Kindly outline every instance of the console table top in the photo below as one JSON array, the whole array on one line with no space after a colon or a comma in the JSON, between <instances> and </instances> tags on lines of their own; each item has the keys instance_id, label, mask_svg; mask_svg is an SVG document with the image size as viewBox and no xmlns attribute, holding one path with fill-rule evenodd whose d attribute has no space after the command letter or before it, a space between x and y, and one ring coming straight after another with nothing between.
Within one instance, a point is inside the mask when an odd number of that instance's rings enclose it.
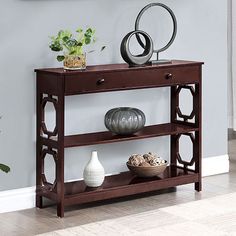
<instances>
[{"instance_id":1,"label":"console table top","mask_svg":"<svg viewBox=\"0 0 236 236\"><path fill-rule=\"evenodd\" d=\"M92 73L120 71L135 70L147 70L159 68L165 68L172 67L196 65L201 65L205 63L201 62L193 61L175 60L172 60L172 63L165 64L149 65L133 67L129 67L129 65L125 63L119 64L111 64L97 65L87 66L85 70L79 71L81 70L71 71L65 70L62 68L51 68L35 69L35 72L47 73L54 74L65 75L83 73Z\"/></svg>"}]
</instances>

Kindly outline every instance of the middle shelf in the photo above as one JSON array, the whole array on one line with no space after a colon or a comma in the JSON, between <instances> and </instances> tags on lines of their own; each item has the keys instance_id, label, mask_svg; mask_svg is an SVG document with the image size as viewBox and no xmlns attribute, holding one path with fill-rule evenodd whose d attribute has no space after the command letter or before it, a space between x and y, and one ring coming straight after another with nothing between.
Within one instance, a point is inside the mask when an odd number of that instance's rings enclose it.
<instances>
[{"instance_id":1,"label":"middle shelf","mask_svg":"<svg viewBox=\"0 0 236 236\"><path fill-rule=\"evenodd\" d=\"M108 131L99 132L82 134L74 135L69 135L64 137L64 146L65 148L91 145L102 144L125 141L142 139L168 135L181 134L199 130L199 128L192 125L186 125L175 123L166 123L162 124L146 126L140 131L132 135L125 136L121 135L116 135ZM57 147L57 141L53 139L49 139L41 137L42 144L50 144L51 147Z\"/></svg>"}]
</instances>

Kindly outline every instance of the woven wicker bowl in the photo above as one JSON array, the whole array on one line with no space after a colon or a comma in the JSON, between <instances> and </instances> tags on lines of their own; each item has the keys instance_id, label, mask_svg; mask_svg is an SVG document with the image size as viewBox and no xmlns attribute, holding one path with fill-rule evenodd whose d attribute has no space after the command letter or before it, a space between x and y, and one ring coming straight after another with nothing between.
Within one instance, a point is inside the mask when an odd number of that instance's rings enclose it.
<instances>
[{"instance_id":1,"label":"woven wicker bowl","mask_svg":"<svg viewBox=\"0 0 236 236\"><path fill-rule=\"evenodd\" d=\"M153 177L158 175L162 173L163 173L167 166L167 162L161 165L157 166L144 167L140 166L136 166L130 165L127 161L127 166L131 172L132 172L138 176L141 177L145 177L145 178L149 177Z\"/></svg>"}]
</instances>

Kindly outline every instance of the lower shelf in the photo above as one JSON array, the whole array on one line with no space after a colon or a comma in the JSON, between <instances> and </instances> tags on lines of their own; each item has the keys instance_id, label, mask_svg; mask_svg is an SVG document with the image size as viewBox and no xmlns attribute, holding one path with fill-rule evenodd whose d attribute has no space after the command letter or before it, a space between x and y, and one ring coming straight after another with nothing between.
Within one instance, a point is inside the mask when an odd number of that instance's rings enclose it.
<instances>
[{"instance_id":1,"label":"lower shelf","mask_svg":"<svg viewBox=\"0 0 236 236\"><path fill-rule=\"evenodd\" d=\"M98 188L90 188L86 186L83 180L72 182L65 183L65 194L64 205L70 205L79 204L91 202L108 199L136 194L141 193L148 192L190 183L199 182L199 174L191 170L187 171L180 167L172 166L168 166L164 172L164 173L156 177L150 178L140 178L134 175L130 172L123 172L119 174L106 177L102 186ZM56 200L56 193L52 192L43 191L41 194L46 197Z\"/></svg>"}]
</instances>

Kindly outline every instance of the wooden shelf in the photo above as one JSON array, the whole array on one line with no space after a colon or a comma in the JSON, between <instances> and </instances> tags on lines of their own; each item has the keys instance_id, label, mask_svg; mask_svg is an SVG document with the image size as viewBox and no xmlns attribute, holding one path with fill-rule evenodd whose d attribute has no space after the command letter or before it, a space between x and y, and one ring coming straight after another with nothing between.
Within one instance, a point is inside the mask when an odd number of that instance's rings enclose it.
<instances>
[{"instance_id":1,"label":"wooden shelf","mask_svg":"<svg viewBox=\"0 0 236 236\"><path fill-rule=\"evenodd\" d=\"M101 200L113 198L141 193L158 190L164 187L173 187L179 185L190 183L199 182L199 175L193 171L185 171L181 168L174 166L168 166L164 172L164 173L156 177L150 178L140 178L131 173L130 171L111 176L107 176L102 186L98 188L90 188L86 186L83 180L73 182L65 183L65 205L78 204Z\"/></svg>"},{"instance_id":2,"label":"wooden shelf","mask_svg":"<svg viewBox=\"0 0 236 236\"><path fill-rule=\"evenodd\" d=\"M64 145L64 147L69 147L84 146L88 145L101 144L117 142L133 140L148 138L156 137L161 136L177 134L185 133L198 130L198 128L191 126L169 123L165 123L167 124L153 125L144 127L142 130L133 135L126 136L116 135L108 131L102 132L91 133L75 135L65 136Z\"/></svg>"},{"instance_id":3,"label":"wooden shelf","mask_svg":"<svg viewBox=\"0 0 236 236\"><path fill-rule=\"evenodd\" d=\"M200 178L199 173L196 173L192 170L185 170L181 167L176 166L172 165L167 167L165 171L160 175L155 177L149 178L140 178L133 174L129 171L114 175L106 176L103 185L97 188L91 188L86 186L83 180L71 182L64 183L64 189L65 205L79 204L114 198L148 192L154 191L165 188L173 187L185 184L194 183L198 182ZM55 201L57 201L57 194L53 191L48 191L53 185L48 183L43 190L43 188L36 194L46 197Z\"/></svg>"}]
</instances>

